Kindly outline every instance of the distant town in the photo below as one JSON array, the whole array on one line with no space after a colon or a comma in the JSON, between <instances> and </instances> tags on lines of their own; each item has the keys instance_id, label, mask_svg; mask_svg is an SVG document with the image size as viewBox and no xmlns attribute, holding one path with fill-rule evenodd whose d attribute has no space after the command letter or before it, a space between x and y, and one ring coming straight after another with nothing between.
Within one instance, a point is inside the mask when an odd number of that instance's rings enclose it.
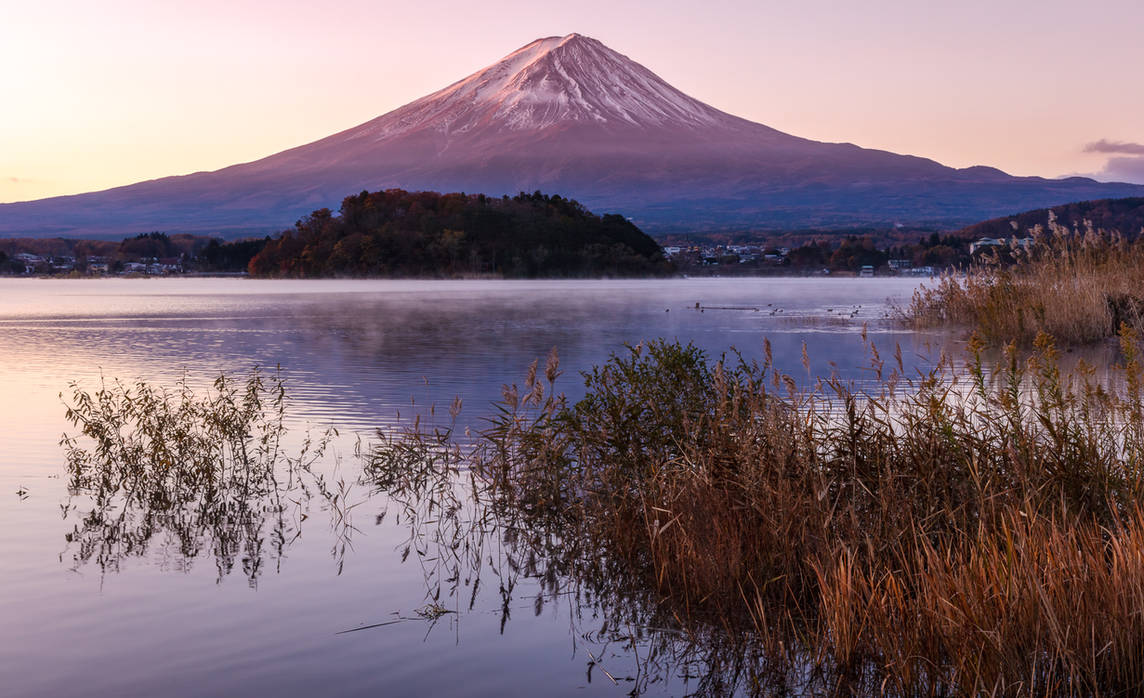
<instances>
[{"instance_id":1,"label":"distant town","mask_svg":"<svg viewBox=\"0 0 1144 698\"><path fill-rule=\"evenodd\" d=\"M182 234L170 235L159 231L127 238L121 241L56 239L16 239L0 240L0 274L23 276L164 276L194 274L244 274L252 256L266 244L265 239L228 242L215 238Z\"/></svg>"},{"instance_id":2,"label":"distant town","mask_svg":"<svg viewBox=\"0 0 1144 698\"><path fill-rule=\"evenodd\" d=\"M817 236L798 243L787 244L712 242L668 240L663 246L664 253L682 273L702 275L805 275L908 276L928 277L952 270L960 270L991 255L1003 261L1010 259L1012 250L1030 246L1033 238L979 238L974 241L963 236L929 233L916 235L914 241L887 240L876 235Z\"/></svg>"},{"instance_id":3,"label":"distant town","mask_svg":"<svg viewBox=\"0 0 1144 698\"><path fill-rule=\"evenodd\" d=\"M53 275L77 273L98 276L113 274L126 275L142 275L159 276L185 273L186 267L182 257L162 258L153 258L142 261L131 261L111 260L103 256L90 256L78 258L68 255L44 256L23 252L14 255L9 266L10 273L30 275Z\"/></svg>"}]
</instances>

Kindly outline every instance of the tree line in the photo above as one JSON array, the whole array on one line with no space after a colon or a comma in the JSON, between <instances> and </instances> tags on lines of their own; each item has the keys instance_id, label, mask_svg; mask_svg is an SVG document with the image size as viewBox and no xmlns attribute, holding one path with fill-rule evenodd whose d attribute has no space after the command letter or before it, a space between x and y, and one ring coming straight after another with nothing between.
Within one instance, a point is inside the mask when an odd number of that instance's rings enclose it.
<instances>
[{"instance_id":1,"label":"tree line","mask_svg":"<svg viewBox=\"0 0 1144 698\"><path fill-rule=\"evenodd\" d=\"M1144 228L1144 197L1106 199L1071 203L1044 209L1039 209L979 223L966 228L961 232L966 238L975 239L983 237L994 238L1024 237L1037 226L1047 227L1051 219L1066 228L1083 230L1089 223L1096 230L1117 231L1130 238L1137 238Z\"/></svg>"}]
</instances>

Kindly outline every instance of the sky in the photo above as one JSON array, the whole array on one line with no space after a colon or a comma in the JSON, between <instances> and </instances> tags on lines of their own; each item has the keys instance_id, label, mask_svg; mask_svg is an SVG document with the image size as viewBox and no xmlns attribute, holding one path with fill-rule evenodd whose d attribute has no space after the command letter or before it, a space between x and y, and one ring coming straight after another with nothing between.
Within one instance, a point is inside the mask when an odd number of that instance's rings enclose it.
<instances>
[{"instance_id":1,"label":"sky","mask_svg":"<svg viewBox=\"0 0 1144 698\"><path fill-rule=\"evenodd\" d=\"M352 127L462 78L536 38L577 32L596 38L648 67L678 88L712 106L799 136L928 157L952 166L991 165L1016 175L1079 175L1144 183L1143 3L1138 0L1005 0L942 2L911 0L704 0L532 2L309 0L100 0L7 0L0 9L0 203L94 190L250 161Z\"/></svg>"}]
</instances>

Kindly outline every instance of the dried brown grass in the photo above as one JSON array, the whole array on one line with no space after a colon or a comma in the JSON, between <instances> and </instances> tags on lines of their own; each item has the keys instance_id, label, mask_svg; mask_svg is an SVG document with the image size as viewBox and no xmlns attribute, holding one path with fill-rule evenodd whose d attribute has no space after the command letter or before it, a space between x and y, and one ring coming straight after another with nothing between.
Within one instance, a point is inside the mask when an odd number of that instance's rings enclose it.
<instances>
[{"instance_id":1,"label":"dried brown grass","mask_svg":"<svg viewBox=\"0 0 1144 698\"><path fill-rule=\"evenodd\" d=\"M1144 324L1144 243L1129 241L1117 234L1091 229L1067 229L1051 219L1047 229L1032 230L1033 244L1027 249L1015 244L1009 252L1016 263L1001 266L994 257L963 276L946 276L916 292L903 314L916 327L925 328L952 325L972 328L985 341L999 346L1012 341L1027 346L1043 331L1064 344L1087 344L1114 336L1122 322L1141 332Z\"/></svg>"},{"instance_id":2,"label":"dried brown grass","mask_svg":"<svg viewBox=\"0 0 1144 698\"><path fill-rule=\"evenodd\" d=\"M910 379L872 353L881 388L860 393L837 379L804 391L770 365L733 358L710 363L695 347L658 342L637 347L584 375L588 396L572 406L554 392L556 364L550 361L545 382L532 369L522 391L508 387L498 415L465 458L472 496L490 518L506 521L514 542L549 560L549 567L617 607L634 599L650 600L658 617L672 617L689 637L718 635L744 642L754 663L749 687L908 695L1131 695L1144 686L1144 393L1136 336L1126 327L1122 337L1123 361L1112 384L1097 382L1089 369L1063 376L1052 340L1041 334L1027 360L1010 345L1000 366L986 368L978 340L965 367L944 361L930 373ZM412 432L374 452L377 463L421 437ZM433 454L455 453L437 433Z\"/></svg>"}]
</instances>

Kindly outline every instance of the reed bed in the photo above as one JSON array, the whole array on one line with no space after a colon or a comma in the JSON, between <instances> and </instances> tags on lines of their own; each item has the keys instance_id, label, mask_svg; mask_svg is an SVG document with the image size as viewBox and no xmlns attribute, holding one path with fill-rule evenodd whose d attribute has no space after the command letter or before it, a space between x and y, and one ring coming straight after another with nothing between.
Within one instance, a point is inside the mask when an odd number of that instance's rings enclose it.
<instances>
[{"instance_id":1,"label":"reed bed","mask_svg":"<svg viewBox=\"0 0 1144 698\"><path fill-rule=\"evenodd\" d=\"M935 284L918 290L903 314L915 327L924 328L952 325L972 328L984 341L1000 346L1012 341L1028 347L1040 332L1048 333L1063 344L1087 344L1115 336L1123 323L1138 331L1144 330L1144 244L1139 236L1132 242L1116 233L1091 229L1068 229L1051 218L1047 228L1036 227L1032 232L1033 244L1026 248L1015 243L1001 255L1014 258L1012 264L1001 265L994 254L963 277L950 275L939 279Z\"/></svg>"},{"instance_id":2,"label":"reed bed","mask_svg":"<svg viewBox=\"0 0 1144 698\"><path fill-rule=\"evenodd\" d=\"M597 607L612 626L642 622L693 649L681 662L710 662L702 684L714 692L933 695L1136 695L1144 685L1144 379L1134 331L1126 327L1120 337L1123 356L1114 382L1097 381L1086 367L1063 375L1052 339L1039 334L1027 359L1011 345L997 366L985 366L982 341L975 339L964 367L946 359L925 375L905 376L897 357L888 365L871 349L879 387L860 392L836 379L802 391L766 359L752 363L735 356L712 361L693 346L659 341L634 347L583 375L587 396L572 405L555 389L559 368L554 354L542 372L535 363L522 386L508 386L490 423L463 446L450 429L415 428L383 438L367 455L367 476L381 489L423 493L433 504L437 551L454 557L446 578L457 588L472 584L491 547L551 589L568 589ZM474 546L467 533L440 523L461 509L460 497L472 508L463 517L473 531L500 530Z\"/></svg>"}]
</instances>

